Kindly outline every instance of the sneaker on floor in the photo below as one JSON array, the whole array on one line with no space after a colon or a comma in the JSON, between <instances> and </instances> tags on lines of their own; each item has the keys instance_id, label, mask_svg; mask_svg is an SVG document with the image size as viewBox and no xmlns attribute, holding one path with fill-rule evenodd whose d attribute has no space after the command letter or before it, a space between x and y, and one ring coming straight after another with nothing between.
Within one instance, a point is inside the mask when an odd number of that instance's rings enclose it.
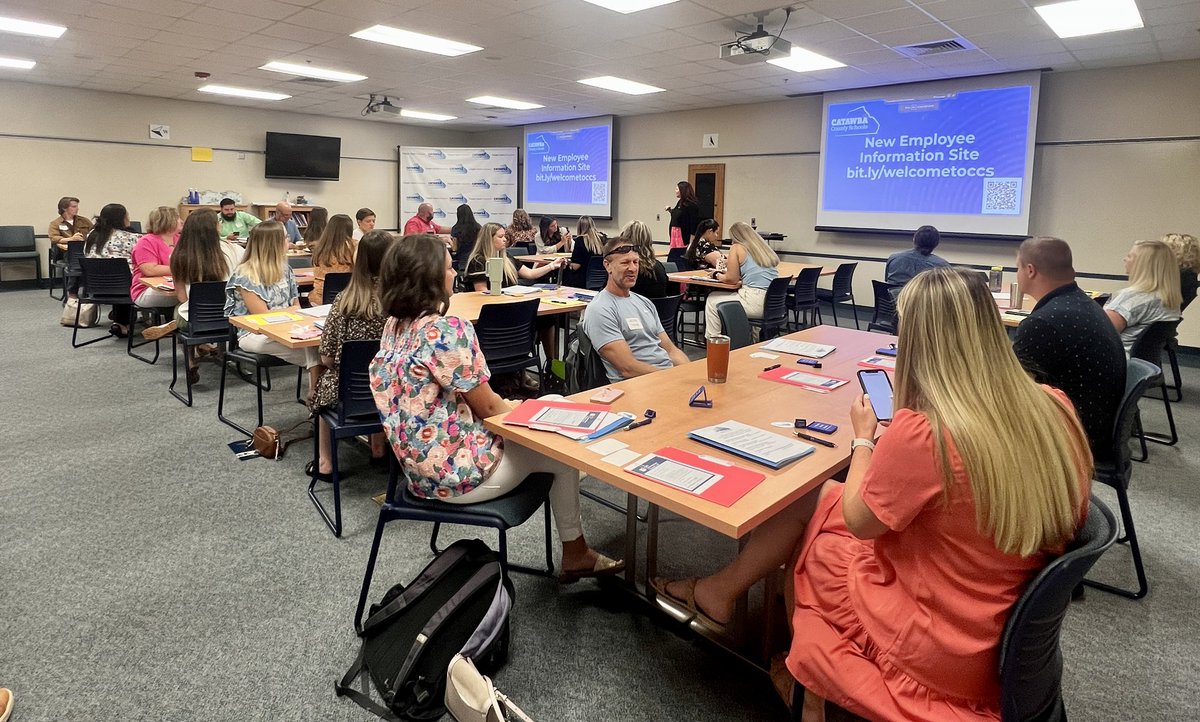
<instances>
[{"instance_id":1,"label":"sneaker on floor","mask_svg":"<svg viewBox=\"0 0 1200 722\"><path fill-rule=\"evenodd\" d=\"M143 337L147 340L157 340L177 330L178 326L177 322L173 320L167 323L146 328L142 332Z\"/></svg>"}]
</instances>

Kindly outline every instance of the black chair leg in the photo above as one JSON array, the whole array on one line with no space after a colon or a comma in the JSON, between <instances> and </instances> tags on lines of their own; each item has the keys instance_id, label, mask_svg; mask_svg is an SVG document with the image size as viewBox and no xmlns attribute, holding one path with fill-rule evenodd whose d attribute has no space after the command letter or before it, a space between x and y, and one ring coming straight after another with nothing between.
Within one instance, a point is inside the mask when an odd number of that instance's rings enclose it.
<instances>
[{"instance_id":1,"label":"black chair leg","mask_svg":"<svg viewBox=\"0 0 1200 722\"><path fill-rule=\"evenodd\" d=\"M354 623L356 631L361 632L363 615L367 605L367 601L374 569L377 559L384 527L389 520L388 508L381 508L369 555L355 615Z\"/></svg>"},{"instance_id":2,"label":"black chair leg","mask_svg":"<svg viewBox=\"0 0 1200 722\"><path fill-rule=\"evenodd\" d=\"M178 349L179 345L178 338L175 334L172 334L172 378L169 387L169 393L190 408L193 404L191 374L187 372L188 366L189 348L185 343L183 346L183 351L185 370L185 380L187 393L186 397L182 395L175 389L178 379Z\"/></svg>"},{"instance_id":3,"label":"black chair leg","mask_svg":"<svg viewBox=\"0 0 1200 722\"><path fill-rule=\"evenodd\" d=\"M1133 591L1107 584L1086 579L1082 582L1088 586L1131 599L1141 599L1148 593L1148 584L1137 538L1131 509L1129 505L1127 490L1119 487L1116 490L1126 538L1129 545L1138 582L1137 590Z\"/></svg>"},{"instance_id":4,"label":"black chair leg","mask_svg":"<svg viewBox=\"0 0 1200 722\"><path fill-rule=\"evenodd\" d=\"M227 363L222 363L217 412L218 418L221 422L237 430L242 434L248 437L252 436L252 432L244 427L225 417L223 411L226 387L226 380L228 367ZM261 386L255 385L259 387L260 411L261 415Z\"/></svg>"},{"instance_id":5,"label":"black chair leg","mask_svg":"<svg viewBox=\"0 0 1200 722\"><path fill-rule=\"evenodd\" d=\"M830 302L831 312L835 326L840 326L837 315L836 308L837 302L832 300Z\"/></svg>"},{"instance_id":6,"label":"black chair leg","mask_svg":"<svg viewBox=\"0 0 1200 722\"><path fill-rule=\"evenodd\" d=\"M1144 462L1148 459L1148 451L1146 435L1143 430L1139 412L1135 412L1134 427L1134 434L1139 440L1141 456L1132 458L1133 461Z\"/></svg>"},{"instance_id":7,"label":"black chair leg","mask_svg":"<svg viewBox=\"0 0 1200 722\"><path fill-rule=\"evenodd\" d=\"M434 524L430 539L430 549L435 555L441 552L440 551L437 546L437 540L439 535L441 523L439 522L434 522Z\"/></svg>"},{"instance_id":8,"label":"black chair leg","mask_svg":"<svg viewBox=\"0 0 1200 722\"><path fill-rule=\"evenodd\" d=\"M338 439L332 435L332 429L330 430L331 438L332 487L334 507L334 513L332 517L321 503L315 491L315 487L318 482L319 466L319 452L320 418L316 417L314 421L314 437L316 441L317 451L314 455L313 471L308 488L308 495L334 536L340 538L342 533L342 521L340 497L340 481L338 457Z\"/></svg>"},{"instance_id":9,"label":"black chair leg","mask_svg":"<svg viewBox=\"0 0 1200 722\"><path fill-rule=\"evenodd\" d=\"M133 312L133 316L131 321L127 338L127 354L132 357L147 364L154 365L158 360L160 353L159 338L152 341L146 340L135 344L134 339L136 324L137 313L141 310L146 310L150 312L152 320L157 323L162 323L163 315L161 309L141 309L135 305ZM145 357L135 353L133 350L152 343L154 344L154 353L152 357Z\"/></svg>"},{"instance_id":10,"label":"black chair leg","mask_svg":"<svg viewBox=\"0 0 1200 722\"><path fill-rule=\"evenodd\" d=\"M857 315L857 308L856 301L851 293L850 302L853 314L855 325L855 330L860 330L860 326L859 319Z\"/></svg>"},{"instance_id":11,"label":"black chair leg","mask_svg":"<svg viewBox=\"0 0 1200 722\"><path fill-rule=\"evenodd\" d=\"M79 324L83 304L82 302L77 305L77 311L73 330L71 343L73 348L78 348L105 340L114 336L112 332L106 329L104 334L92 339L82 342L78 341ZM99 318L101 304L96 304L97 308L97 318Z\"/></svg>"},{"instance_id":12,"label":"black chair leg","mask_svg":"<svg viewBox=\"0 0 1200 722\"><path fill-rule=\"evenodd\" d=\"M1147 441L1163 445L1172 446L1178 442L1178 434L1171 406L1171 402L1168 396L1168 387L1165 382L1165 375L1160 376L1159 388L1169 427L1169 434L1165 434L1142 431L1141 435L1143 442Z\"/></svg>"}]
</instances>

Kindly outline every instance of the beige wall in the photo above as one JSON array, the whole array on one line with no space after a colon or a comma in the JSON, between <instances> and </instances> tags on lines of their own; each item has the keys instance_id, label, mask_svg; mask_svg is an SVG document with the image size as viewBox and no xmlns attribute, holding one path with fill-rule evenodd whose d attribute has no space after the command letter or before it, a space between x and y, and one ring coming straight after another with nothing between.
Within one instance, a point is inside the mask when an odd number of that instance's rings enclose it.
<instances>
[{"instance_id":1,"label":"beige wall","mask_svg":"<svg viewBox=\"0 0 1200 722\"><path fill-rule=\"evenodd\" d=\"M0 82L0 155L4 166L0 180L0 224L34 226L37 234L45 234L59 198L65 194L81 198L81 212L93 216L106 202L124 203L133 219L145 219L152 207L177 204L190 187L220 191L238 191L251 203L275 203L286 193L303 196L335 213L352 213L366 205L378 213L380 227L395 226L397 184L396 145L463 145L471 142L471 134L374 120L349 120L262 109L79 90L13 82ZM342 137L341 180L336 182L273 180L264 179L264 141L267 130ZM157 142L148 140L150 122L170 125L170 141ZM214 151L212 162L192 162L190 146L231 149ZM29 277L21 267L5 265L3 279Z\"/></svg>"}]
</instances>

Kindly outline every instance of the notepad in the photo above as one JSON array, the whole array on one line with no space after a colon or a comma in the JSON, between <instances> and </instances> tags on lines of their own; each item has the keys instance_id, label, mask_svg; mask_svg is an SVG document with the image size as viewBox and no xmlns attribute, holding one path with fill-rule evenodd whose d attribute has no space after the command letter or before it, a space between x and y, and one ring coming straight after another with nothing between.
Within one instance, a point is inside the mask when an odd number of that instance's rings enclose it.
<instances>
[{"instance_id":1,"label":"notepad","mask_svg":"<svg viewBox=\"0 0 1200 722\"><path fill-rule=\"evenodd\" d=\"M689 438L766 466L777 469L814 452L815 447L792 438L754 427L732 420L694 430L688 434Z\"/></svg>"},{"instance_id":2,"label":"notepad","mask_svg":"<svg viewBox=\"0 0 1200 722\"><path fill-rule=\"evenodd\" d=\"M539 293L543 290L535 287L521 286L510 286L502 288L501 295L516 296L526 296Z\"/></svg>"},{"instance_id":3,"label":"notepad","mask_svg":"<svg viewBox=\"0 0 1200 722\"><path fill-rule=\"evenodd\" d=\"M836 350L835 346L782 338L775 338L761 347L765 350L813 358L824 358Z\"/></svg>"},{"instance_id":4,"label":"notepad","mask_svg":"<svg viewBox=\"0 0 1200 722\"><path fill-rule=\"evenodd\" d=\"M315 306L299 311L304 315L316 318L323 318L329 315L332 305L333 304L324 304L322 305Z\"/></svg>"},{"instance_id":5,"label":"notepad","mask_svg":"<svg viewBox=\"0 0 1200 722\"><path fill-rule=\"evenodd\" d=\"M306 318L301 314L289 311L274 311L261 314L248 315L243 318L245 322L255 325L265 325L295 321L302 321Z\"/></svg>"}]
</instances>

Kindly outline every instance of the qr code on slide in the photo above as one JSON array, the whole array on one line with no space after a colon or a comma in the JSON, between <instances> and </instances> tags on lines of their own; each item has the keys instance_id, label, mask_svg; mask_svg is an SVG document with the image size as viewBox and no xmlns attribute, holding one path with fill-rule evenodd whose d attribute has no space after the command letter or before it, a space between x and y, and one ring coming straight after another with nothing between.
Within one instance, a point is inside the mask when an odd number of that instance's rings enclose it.
<instances>
[{"instance_id":1,"label":"qr code on slide","mask_svg":"<svg viewBox=\"0 0 1200 722\"><path fill-rule=\"evenodd\" d=\"M602 204L608 202L608 181L593 181L591 188L591 204Z\"/></svg>"},{"instance_id":2,"label":"qr code on slide","mask_svg":"<svg viewBox=\"0 0 1200 722\"><path fill-rule=\"evenodd\" d=\"M1020 215L1022 178L983 178L983 193L982 214Z\"/></svg>"}]
</instances>

